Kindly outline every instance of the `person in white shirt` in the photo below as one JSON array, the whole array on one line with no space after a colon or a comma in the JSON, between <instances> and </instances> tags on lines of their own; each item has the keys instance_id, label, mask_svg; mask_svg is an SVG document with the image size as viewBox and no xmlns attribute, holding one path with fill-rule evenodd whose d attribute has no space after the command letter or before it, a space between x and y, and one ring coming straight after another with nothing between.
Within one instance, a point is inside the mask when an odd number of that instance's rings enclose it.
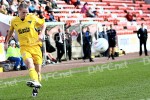
<instances>
[{"instance_id":1,"label":"person in white shirt","mask_svg":"<svg viewBox=\"0 0 150 100\"><path fill-rule=\"evenodd\" d=\"M58 33L55 34L54 39L56 44L57 52L57 61L60 62L61 62L61 59L65 52L64 47L64 37L63 33L62 33L60 28L58 28Z\"/></svg>"}]
</instances>

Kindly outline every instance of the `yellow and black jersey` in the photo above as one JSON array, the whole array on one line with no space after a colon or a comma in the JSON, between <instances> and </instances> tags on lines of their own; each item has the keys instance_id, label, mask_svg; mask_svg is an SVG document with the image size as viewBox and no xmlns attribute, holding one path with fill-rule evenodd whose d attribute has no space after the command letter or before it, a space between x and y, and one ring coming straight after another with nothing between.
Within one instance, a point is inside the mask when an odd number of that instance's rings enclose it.
<instances>
[{"instance_id":1,"label":"yellow and black jersey","mask_svg":"<svg viewBox=\"0 0 150 100\"><path fill-rule=\"evenodd\" d=\"M39 40L38 33L35 28L40 27L44 24L45 20L43 19L41 19L36 16L32 14L28 14L25 18L26 19L22 20L17 16L12 19L11 23L10 30L15 30L17 32L19 41L20 42L20 46L24 45L25 46L29 46L42 44L41 43Z\"/></svg>"}]
</instances>

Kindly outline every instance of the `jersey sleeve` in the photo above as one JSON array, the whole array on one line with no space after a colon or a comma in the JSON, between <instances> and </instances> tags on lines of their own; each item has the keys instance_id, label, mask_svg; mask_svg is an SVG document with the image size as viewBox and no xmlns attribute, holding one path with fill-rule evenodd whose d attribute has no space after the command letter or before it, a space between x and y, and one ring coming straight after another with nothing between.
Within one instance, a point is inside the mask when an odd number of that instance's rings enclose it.
<instances>
[{"instance_id":1,"label":"jersey sleeve","mask_svg":"<svg viewBox=\"0 0 150 100\"><path fill-rule=\"evenodd\" d=\"M10 23L10 29L9 27L10 31L14 30L13 21L12 19Z\"/></svg>"},{"instance_id":2,"label":"jersey sleeve","mask_svg":"<svg viewBox=\"0 0 150 100\"><path fill-rule=\"evenodd\" d=\"M35 27L36 25L36 27L40 27L44 25L45 21L44 17L43 19L41 19L36 16L35 15L36 21Z\"/></svg>"}]
</instances>

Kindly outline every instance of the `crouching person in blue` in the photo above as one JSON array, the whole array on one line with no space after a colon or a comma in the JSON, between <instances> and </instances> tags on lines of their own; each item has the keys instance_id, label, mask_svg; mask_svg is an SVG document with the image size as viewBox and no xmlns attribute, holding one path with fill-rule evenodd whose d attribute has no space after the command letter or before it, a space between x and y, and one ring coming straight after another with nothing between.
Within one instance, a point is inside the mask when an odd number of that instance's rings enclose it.
<instances>
[{"instance_id":1,"label":"crouching person in blue","mask_svg":"<svg viewBox=\"0 0 150 100\"><path fill-rule=\"evenodd\" d=\"M26 70L27 68L24 63L20 53L20 48L16 47L16 42L13 40L11 40L9 46L7 50L7 55L6 53L7 60L11 61L9 62L14 62L14 70L16 70L17 71L21 69L22 70Z\"/></svg>"}]
</instances>

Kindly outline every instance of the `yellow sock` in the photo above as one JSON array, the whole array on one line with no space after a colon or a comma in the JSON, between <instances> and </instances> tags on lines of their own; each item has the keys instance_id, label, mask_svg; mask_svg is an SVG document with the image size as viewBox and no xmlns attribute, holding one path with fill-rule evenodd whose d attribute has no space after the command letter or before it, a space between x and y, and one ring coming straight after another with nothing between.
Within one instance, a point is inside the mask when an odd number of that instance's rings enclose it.
<instances>
[{"instance_id":1,"label":"yellow sock","mask_svg":"<svg viewBox=\"0 0 150 100\"><path fill-rule=\"evenodd\" d=\"M30 78L35 81L38 81L38 75L35 69L36 68L30 68L29 71Z\"/></svg>"}]
</instances>

